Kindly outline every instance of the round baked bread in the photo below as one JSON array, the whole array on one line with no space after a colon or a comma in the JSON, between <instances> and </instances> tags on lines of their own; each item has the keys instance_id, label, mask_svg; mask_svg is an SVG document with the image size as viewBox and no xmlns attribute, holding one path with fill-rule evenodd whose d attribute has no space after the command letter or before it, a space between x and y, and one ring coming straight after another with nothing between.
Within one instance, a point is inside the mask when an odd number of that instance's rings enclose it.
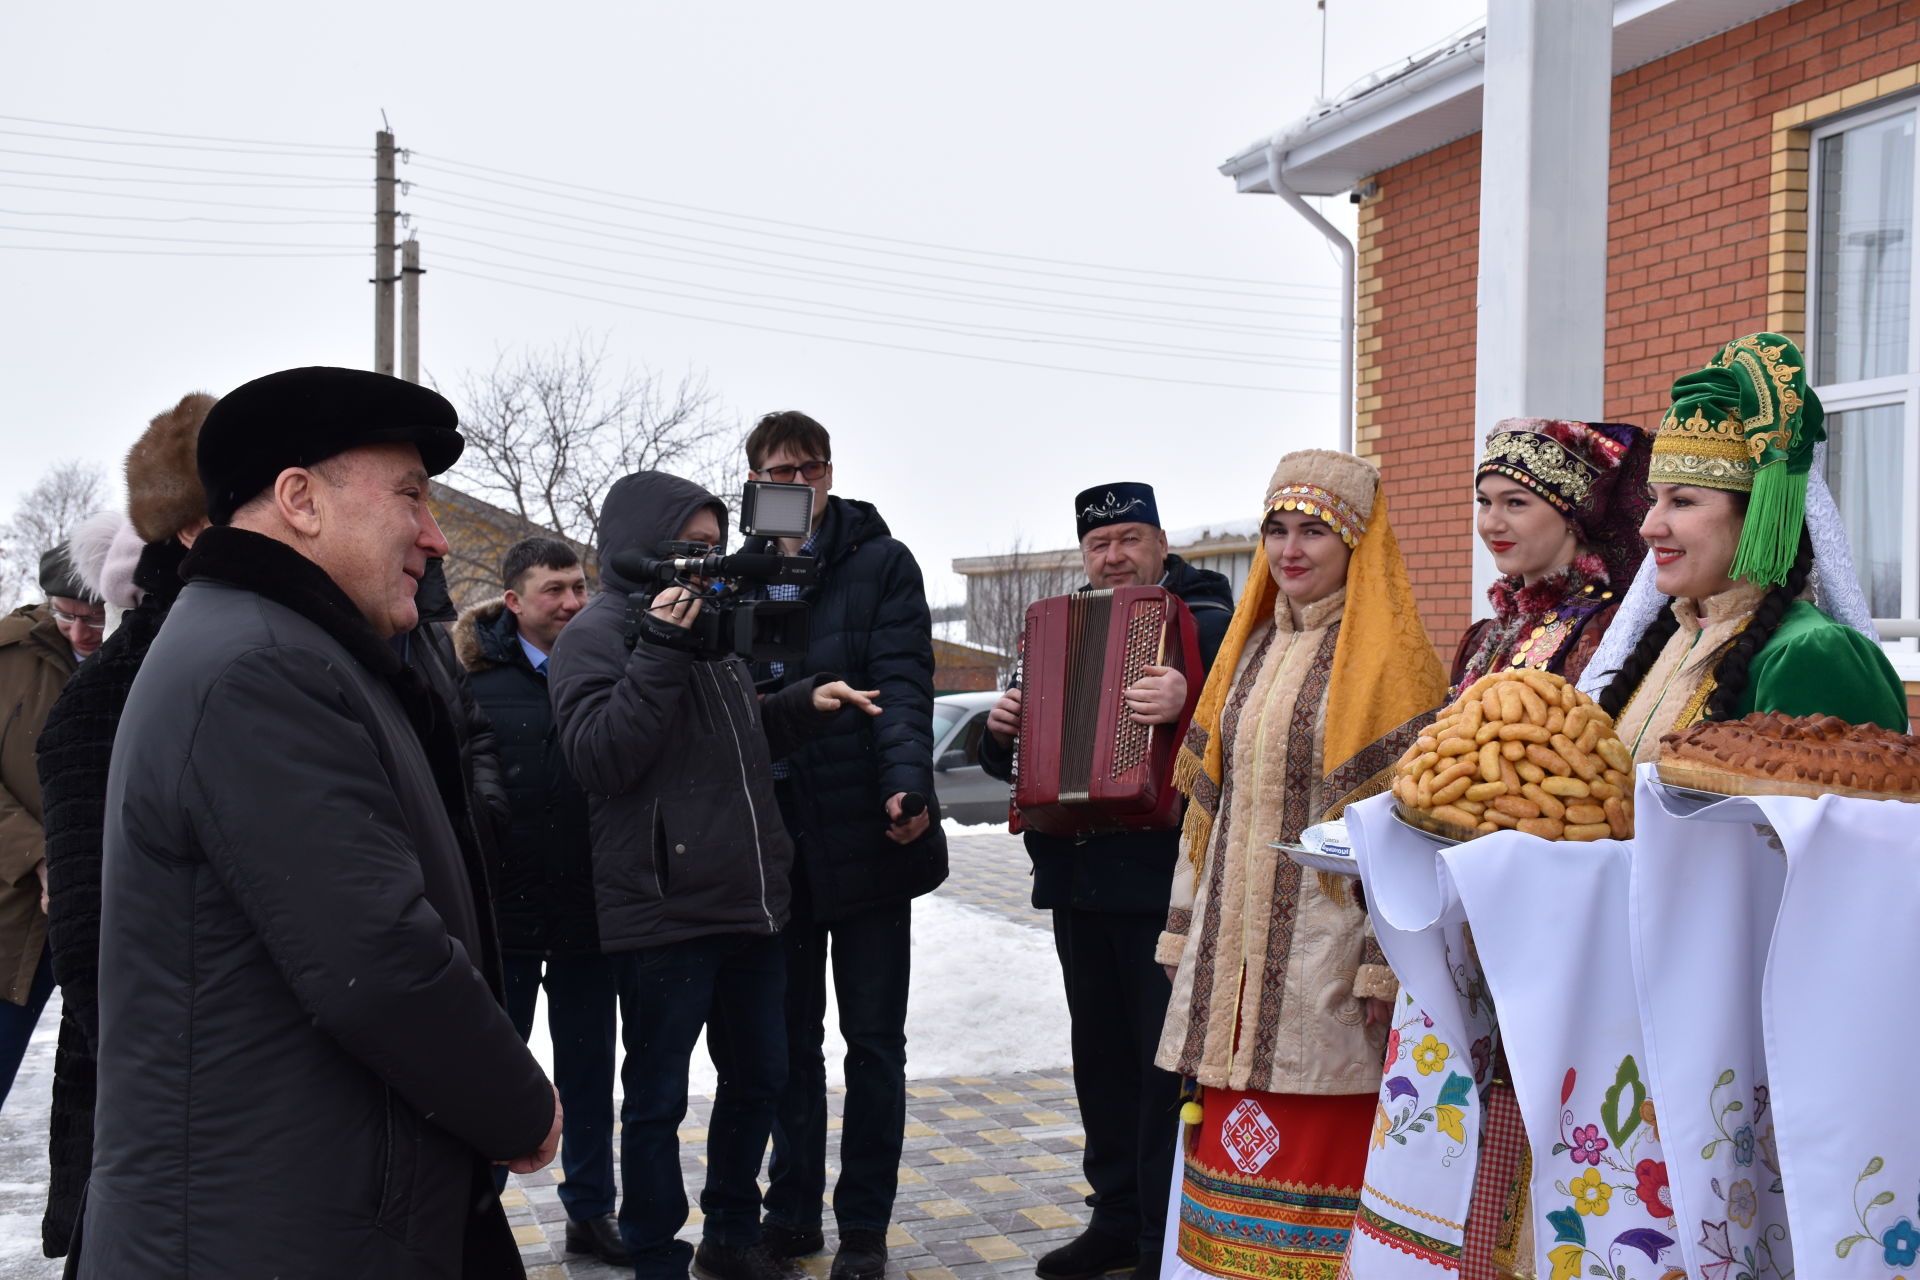
<instances>
[{"instance_id":1,"label":"round baked bread","mask_svg":"<svg viewBox=\"0 0 1920 1280\"><path fill-rule=\"evenodd\" d=\"M1631 756L1615 734L1611 716L1562 678L1547 672L1511 669L1492 673L1472 683L1427 729L1397 764L1393 788L1398 813L1411 824L1456 839L1468 839L1502 829L1516 829L1551 840L1627 839L1633 834Z\"/></svg>"}]
</instances>

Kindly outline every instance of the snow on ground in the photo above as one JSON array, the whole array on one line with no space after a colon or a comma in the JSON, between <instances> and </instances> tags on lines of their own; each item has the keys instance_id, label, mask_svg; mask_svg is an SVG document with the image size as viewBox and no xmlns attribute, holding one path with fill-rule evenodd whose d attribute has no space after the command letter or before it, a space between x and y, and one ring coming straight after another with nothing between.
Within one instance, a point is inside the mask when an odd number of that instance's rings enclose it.
<instances>
[{"instance_id":1,"label":"snow on ground","mask_svg":"<svg viewBox=\"0 0 1920 1280\"><path fill-rule=\"evenodd\" d=\"M987 835L1004 836L1009 833L1006 821L977 824L965 824L951 818L942 818L943 831L949 836L964 836Z\"/></svg>"},{"instance_id":2,"label":"snow on ground","mask_svg":"<svg viewBox=\"0 0 1920 1280\"><path fill-rule=\"evenodd\" d=\"M41 1221L46 1199L48 1173L47 1148L54 1049L60 1015L60 997L56 991L42 1015L15 1082L0 1112L0 1280L40 1280L61 1275L64 1263L41 1255Z\"/></svg>"},{"instance_id":3,"label":"snow on ground","mask_svg":"<svg viewBox=\"0 0 1920 1280\"><path fill-rule=\"evenodd\" d=\"M1059 1068L1070 1062L1068 1019L1051 935L935 893L914 901L914 937L907 1031L909 1080L966 1075L991 1076L1019 1070ZM829 1085L844 1085L844 1044L829 1014L824 1050ZM711 1095L716 1076L703 1042L694 1051L690 1073L690 1092ZM536 1018L533 1049L551 1072L551 1045L546 1034L544 1006Z\"/></svg>"}]
</instances>

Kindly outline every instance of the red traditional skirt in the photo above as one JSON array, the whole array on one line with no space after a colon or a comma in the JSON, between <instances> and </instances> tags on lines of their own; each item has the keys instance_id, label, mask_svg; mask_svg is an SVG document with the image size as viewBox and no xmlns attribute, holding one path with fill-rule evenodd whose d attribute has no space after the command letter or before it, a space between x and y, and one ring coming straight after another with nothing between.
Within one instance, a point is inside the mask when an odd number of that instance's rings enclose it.
<instances>
[{"instance_id":1,"label":"red traditional skirt","mask_svg":"<svg viewBox=\"0 0 1920 1280\"><path fill-rule=\"evenodd\" d=\"M1202 1094L1203 1119L1189 1140L1180 1195L1177 1253L1181 1262L1212 1275L1247 1280L1336 1280L1357 1212L1376 1102L1374 1094L1323 1096L1258 1093L1208 1088Z\"/></svg>"}]
</instances>

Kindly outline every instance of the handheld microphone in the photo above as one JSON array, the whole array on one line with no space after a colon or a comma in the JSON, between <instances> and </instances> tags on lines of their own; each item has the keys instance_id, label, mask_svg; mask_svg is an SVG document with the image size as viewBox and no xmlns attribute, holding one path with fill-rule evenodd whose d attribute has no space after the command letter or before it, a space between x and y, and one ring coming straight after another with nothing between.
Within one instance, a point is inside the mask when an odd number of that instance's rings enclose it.
<instances>
[{"instance_id":1,"label":"handheld microphone","mask_svg":"<svg viewBox=\"0 0 1920 1280\"><path fill-rule=\"evenodd\" d=\"M900 816L891 824L897 826L906 824L926 811L928 806L927 798L919 793L908 792L903 795L900 802Z\"/></svg>"}]
</instances>

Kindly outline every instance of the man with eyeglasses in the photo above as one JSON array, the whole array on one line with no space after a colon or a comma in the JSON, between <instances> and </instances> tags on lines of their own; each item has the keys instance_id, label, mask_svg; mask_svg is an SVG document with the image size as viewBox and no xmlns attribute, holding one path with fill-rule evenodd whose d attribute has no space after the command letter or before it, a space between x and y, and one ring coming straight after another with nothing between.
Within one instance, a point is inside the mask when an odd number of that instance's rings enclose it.
<instances>
[{"instance_id":1,"label":"man with eyeglasses","mask_svg":"<svg viewBox=\"0 0 1920 1280\"><path fill-rule=\"evenodd\" d=\"M43 810L36 760L38 736L57 698L78 665L96 651L104 638L105 611L96 593L77 575L64 542L42 555L38 583L48 599L43 605L25 606L0 620L0 707L5 707L0 736L0 1105L4 1104L32 1033L55 984L46 943L46 865L44 855Z\"/></svg>"},{"instance_id":2,"label":"man with eyeglasses","mask_svg":"<svg viewBox=\"0 0 1920 1280\"><path fill-rule=\"evenodd\" d=\"M831 732L774 765L776 798L795 845L791 920L786 929L788 1078L777 1112L762 1235L770 1252L792 1258L822 1251L828 1115L823 1047L829 957L839 1025L846 1042L846 1092L838 1176L831 1195L839 1238L830 1280L876 1280L884 1273L905 1123L905 1028L911 944L911 900L939 886L947 872L946 842L932 793L932 627L919 566L871 504L835 496L828 430L804 413L785 411L763 416L745 442L750 480L805 483L813 488L813 526L806 538L782 540L780 553L818 558L818 580L808 588L769 587L771 598L801 599L809 605L807 659L786 669L772 663L755 673L765 691L816 670L834 671L860 688L880 690L878 717L842 716ZM928 805L909 815L915 795Z\"/></svg>"}]
</instances>

